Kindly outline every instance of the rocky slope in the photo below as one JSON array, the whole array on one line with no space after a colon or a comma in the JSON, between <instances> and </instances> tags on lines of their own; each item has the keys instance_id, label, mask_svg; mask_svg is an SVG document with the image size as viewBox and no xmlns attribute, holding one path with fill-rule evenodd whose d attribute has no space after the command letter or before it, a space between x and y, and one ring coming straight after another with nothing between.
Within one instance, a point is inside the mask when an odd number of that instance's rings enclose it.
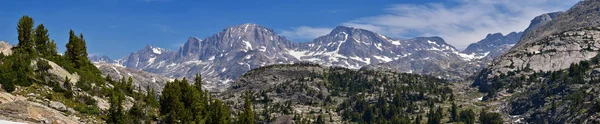
<instances>
[{"instance_id":1,"label":"rocky slope","mask_svg":"<svg viewBox=\"0 0 600 124\"><path fill-rule=\"evenodd\" d=\"M68 103L59 98L55 97L56 93L51 87L38 85L39 84L33 84L32 86L26 87L19 87L14 91L10 93L0 89L0 120L8 120L13 122L32 123L67 123L71 124L80 123L101 123L102 121L98 118L92 117L81 113L66 105ZM51 82L58 82L60 86L64 86L65 81L64 78L68 77L72 86L76 85L80 78L77 73L71 73L59 65L51 61L47 61L51 68L48 71L47 79ZM95 97L95 102L92 104L106 111L108 104L104 98ZM0 48L8 48L6 49L0 49L5 53L12 53L12 46L5 42L0 42ZM88 95L88 93L75 91L75 94ZM36 62L40 60L33 60L31 66L35 68Z\"/></svg>"},{"instance_id":2,"label":"rocky slope","mask_svg":"<svg viewBox=\"0 0 600 124\"><path fill-rule=\"evenodd\" d=\"M127 68L118 65L105 63L94 63L95 66L102 72L104 76L110 76L112 80L119 81L117 80L132 78L133 80L133 84L136 88L140 88L144 91L147 91L149 87L150 88L155 89L156 92L160 92L163 88L167 81L172 81L172 79L166 77L161 75L155 74L150 73L139 70Z\"/></svg>"},{"instance_id":3,"label":"rocky slope","mask_svg":"<svg viewBox=\"0 0 600 124\"><path fill-rule=\"evenodd\" d=\"M599 48L596 38L598 34L597 28L600 24L595 18L600 18L596 8L600 6L600 2L592 0L583 1L566 12L559 14L556 18L533 29L525 35L518 44L505 54L494 61L488 69L491 75L498 75L512 71L529 68L535 71L553 71L567 68L573 63L577 63L580 61L589 59L597 54L596 52Z\"/></svg>"},{"instance_id":4,"label":"rocky slope","mask_svg":"<svg viewBox=\"0 0 600 124\"><path fill-rule=\"evenodd\" d=\"M230 104L237 110L242 110L244 103L243 98L245 93L250 93L253 100L253 107L258 121L267 123L270 122L297 122L300 120L296 116L311 118L315 118L320 115L323 115L327 122L338 123L361 122L360 120L350 119L353 114L361 115L366 110L374 109L374 113L378 113L381 108L375 107L375 103L380 104L389 104L389 107L394 106L392 111L407 111L408 115L396 113L399 118L413 118L420 114L424 114L427 109L428 104L439 106L442 102L437 100L445 101L448 96L453 91L447 88L448 83L434 77L411 74L404 74L386 71L356 70L334 67L330 67L304 63L297 64L277 65L272 65L254 69L234 81L230 87L218 96L226 102ZM410 102L409 106L399 106L391 105L393 98L397 104L404 104ZM413 105L419 106L420 110L412 110L408 108ZM417 92L422 92L427 95L421 95L418 99L411 99L416 97ZM375 114L379 120L386 118L381 114ZM361 106L368 107L358 111L354 106ZM383 97L394 93L396 97ZM390 123L398 120L389 119ZM398 90L406 88L402 93ZM418 89L432 89L418 91ZM396 116L392 113L391 117Z\"/></svg>"},{"instance_id":5,"label":"rocky slope","mask_svg":"<svg viewBox=\"0 0 600 124\"><path fill-rule=\"evenodd\" d=\"M555 19L558 15L562 13L563 12L552 12L554 13L549 13L543 14L534 18L531 22L527 29L524 31L522 35L528 34L532 32L536 28L542 25Z\"/></svg>"},{"instance_id":6,"label":"rocky slope","mask_svg":"<svg viewBox=\"0 0 600 124\"><path fill-rule=\"evenodd\" d=\"M405 41L408 47L401 50L407 50L406 55L401 57L398 57L392 61L385 63L369 65L362 69L371 70L387 70L408 73L424 74L452 80L459 80L469 76L476 72L481 65L475 60L480 59L475 56L463 54L450 45L445 43L444 40L438 37L423 37L419 38L411 39ZM422 46L429 46L430 49L421 49L424 48L428 48Z\"/></svg>"},{"instance_id":7,"label":"rocky slope","mask_svg":"<svg viewBox=\"0 0 600 124\"><path fill-rule=\"evenodd\" d=\"M545 18L553 15L544 15L537 20L551 20L527 31L519 43L505 54L494 60L492 64L479 73L472 86L477 86L480 90L488 93L484 100L497 102L496 107L503 112L511 115L515 121L525 121L531 123L598 123L600 103L594 94L598 94L598 67L600 44L600 28L599 15L600 0L584 0L567 11L559 14L553 19Z\"/></svg>"}]
</instances>

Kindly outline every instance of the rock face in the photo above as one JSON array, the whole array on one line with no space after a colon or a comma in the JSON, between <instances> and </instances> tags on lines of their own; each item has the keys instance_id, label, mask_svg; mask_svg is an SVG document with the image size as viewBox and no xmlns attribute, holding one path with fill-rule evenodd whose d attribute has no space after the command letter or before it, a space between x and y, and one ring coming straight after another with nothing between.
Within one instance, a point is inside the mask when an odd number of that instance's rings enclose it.
<instances>
[{"instance_id":1,"label":"rock face","mask_svg":"<svg viewBox=\"0 0 600 124\"><path fill-rule=\"evenodd\" d=\"M549 13L543 14L534 18L531 22L527 29L524 31L522 35L523 35L527 34L531 32L536 28L542 25L555 19L561 12L552 12L554 13Z\"/></svg>"},{"instance_id":2,"label":"rock face","mask_svg":"<svg viewBox=\"0 0 600 124\"><path fill-rule=\"evenodd\" d=\"M505 49L506 47L510 48L511 47L519 41L522 36L523 32L512 32L504 36L502 33L500 33L488 34L485 39L479 41L475 43L471 44L463 51L462 52L466 54L473 55L480 58L485 58L488 60L492 60L497 57L501 55L509 49Z\"/></svg>"},{"instance_id":3,"label":"rock face","mask_svg":"<svg viewBox=\"0 0 600 124\"><path fill-rule=\"evenodd\" d=\"M14 122L33 123L70 123L68 124L80 123L79 118L72 116L68 116L60 110L69 110L63 103L51 101L47 106L43 104L27 100L30 99L36 99L34 98L24 97L24 96L8 93L4 91L0 91L0 120L6 120ZM6 123L5 121L0 123Z\"/></svg>"},{"instance_id":4,"label":"rock face","mask_svg":"<svg viewBox=\"0 0 600 124\"><path fill-rule=\"evenodd\" d=\"M532 42L536 42L554 34L561 33L566 31L577 30L582 28L591 27L596 27L600 26L600 9L598 9L600 6L600 1L594 0L584 0L577 4L567 11L554 16L557 16L550 21L542 24L536 28L531 29L531 31L524 34L523 38L515 48L519 48L524 44ZM548 21L547 17L546 19L541 19ZM550 19L552 16L549 15Z\"/></svg>"},{"instance_id":5,"label":"rock face","mask_svg":"<svg viewBox=\"0 0 600 124\"><path fill-rule=\"evenodd\" d=\"M0 104L0 111L2 111L0 114L0 118L3 119L14 121L32 123L67 123L71 124L80 123L77 118L72 117L68 117L62 114L61 112L38 103L19 100L21 101L17 101L6 103ZM10 114L15 113L17 114Z\"/></svg>"},{"instance_id":6,"label":"rock face","mask_svg":"<svg viewBox=\"0 0 600 124\"><path fill-rule=\"evenodd\" d=\"M596 8L600 7L600 1L594 0L589 0L581 2L569 10L559 14L552 21L549 17L556 14L548 14L535 18L541 22L545 20L551 20L531 29L526 33L518 44L505 54L493 61L486 71L490 72L479 76L495 76L513 71L522 70L527 68L536 71L554 71L567 68L573 63L577 63L583 60L587 60L595 56L600 48L600 42L597 40L600 35L597 27L600 26L600 10Z\"/></svg>"},{"instance_id":7,"label":"rock face","mask_svg":"<svg viewBox=\"0 0 600 124\"><path fill-rule=\"evenodd\" d=\"M337 27L327 35L318 38L311 42L298 43L289 41L284 37L278 35L271 29L255 24L243 24L229 27L214 35L201 40L195 37L190 37L186 43L176 52L164 52L165 50L159 54L152 49L156 47L149 46L117 61L125 67L137 69L174 78L179 78L183 77L192 78L198 73L202 74L209 88L224 86L249 70L260 67L273 64L286 64L302 62L310 62L328 66L336 66L357 69L370 65L377 67L381 64L394 65L401 62L409 61L413 63L434 63L429 65L415 64L399 67L392 67L401 69L401 72L410 72L428 74L446 78L460 79L466 75L436 75L450 68L467 67L470 73L475 72L476 64L468 64L478 57L461 53L442 39L438 37L424 37L405 40L396 40L367 30L341 26ZM425 70L431 65L435 65L438 70ZM454 63L462 63L455 67Z\"/></svg>"},{"instance_id":8,"label":"rock face","mask_svg":"<svg viewBox=\"0 0 600 124\"><path fill-rule=\"evenodd\" d=\"M155 61L159 61L167 59L172 57L174 53L174 52L164 49L147 45L144 48L137 52L129 54L129 55L124 57L117 61L119 64L130 68L144 68L153 64L154 64Z\"/></svg>"},{"instance_id":9,"label":"rock face","mask_svg":"<svg viewBox=\"0 0 600 124\"><path fill-rule=\"evenodd\" d=\"M117 81L123 79L121 78L125 78L127 80L130 76L133 80L133 84L136 88L140 88L144 91L145 91L149 90L146 88L151 88L155 89L156 92L160 92L163 88L167 81L173 80L164 76L150 73L134 69L126 68L114 64L102 63L94 63L95 66L102 72L104 76L110 76L113 80Z\"/></svg>"},{"instance_id":10,"label":"rock face","mask_svg":"<svg viewBox=\"0 0 600 124\"><path fill-rule=\"evenodd\" d=\"M11 51L12 45L11 46L8 42L4 41L0 41L0 53L5 54L3 55L8 55L12 54L12 49Z\"/></svg>"},{"instance_id":11,"label":"rock face","mask_svg":"<svg viewBox=\"0 0 600 124\"><path fill-rule=\"evenodd\" d=\"M438 37L423 37L407 40L405 43L409 46L401 50L407 50L405 55L397 58L390 62L366 66L364 69L371 70L386 70L409 73L424 74L452 80L459 80L469 76L476 72L480 66L476 60L480 59L475 56L463 54L450 45L445 43L444 40ZM424 49L422 48L429 48L430 49Z\"/></svg>"},{"instance_id":12,"label":"rock face","mask_svg":"<svg viewBox=\"0 0 600 124\"><path fill-rule=\"evenodd\" d=\"M58 80L62 85L63 81L64 83L65 77L69 78L69 81L74 84L75 84L79 81L80 77L77 73L71 73L69 72L65 69L55 63L51 61L48 61L49 65L53 68L47 71L54 76L54 78ZM31 64L34 65L36 64Z\"/></svg>"}]
</instances>

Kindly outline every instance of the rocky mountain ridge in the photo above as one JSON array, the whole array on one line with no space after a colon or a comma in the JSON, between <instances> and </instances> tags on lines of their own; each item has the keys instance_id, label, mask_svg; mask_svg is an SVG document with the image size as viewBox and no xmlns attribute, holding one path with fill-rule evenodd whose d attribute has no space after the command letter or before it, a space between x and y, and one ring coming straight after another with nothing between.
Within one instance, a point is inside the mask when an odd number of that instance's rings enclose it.
<instances>
[{"instance_id":1,"label":"rocky mountain ridge","mask_svg":"<svg viewBox=\"0 0 600 124\"><path fill-rule=\"evenodd\" d=\"M474 54L478 57L485 58L489 61L490 61L497 57L501 55L508 50L507 47L510 48L518 42L522 36L523 32L511 32L511 33L504 35L501 33L488 34L485 38L475 43L471 44L463 51L462 52L466 54Z\"/></svg>"},{"instance_id":2,"label":"rocky mountain ridge","mask_svg":"<svg viewBox=\"0 0 600 124\"><path fill-rule=\"evenodd\" d=\"M153 46L148 46L117 61L125 67L132 68L163 75L173 78L190 77L198 73L204 76L208 85L213 84L212 87L228 85L227 82L232 81L247 71L251 69L273 64L288 64L302 62L310 62L327 66L336 66L354 69L359 69L368 65L374 65L396 61L404 61L409 60L418 64L424 61L440 61L460 63L464 66L476 66L476 64L469 64L468 62L481 58L474 55L464 54L438 37L423 37L405 40L393 39L367 30L342 26L337 27L327 35L317 38L313 41L304 43L292 42L283 37L278 35L271 29L255 24L244 24L230 27L214 35L203 40L192 36L177 52L164 52L159 55L149 49ZM407 67L400 67L402 72L430 74L440 77L454 79L460 79L467 73L454 75L437 75L440 73L429 73L423 65L411 65ZM446 71L447 66L436 71ZM474 69L468 69L472 74Z\"/></svg>"},{"instance_id":3,"label":"rocky mountain ridge","mask_svg":"<svg viewBox=\"0 0 600 124\"><path fill-rule=\"evenodd\" d=\"M595 0L589 0L581 2L569 10L559 14L553 19L548 19L547 16L552 17L553 13L549 15L543 15L537 18L545 18L540 20L551 20L538 26L528 30L521 40L509 51L495 60L489 68L492 75L498 75L512 71L527 68L537 71L554 71L567 68L573 63L577 63L583 60L587 60L595 56L598 49L597 41L594 38L598 36L596 27L600 25L597 20L592 19L600 16L595 8L600 7L600 2ZM569 22L580 22L578 23L567 23Z\"/></svg>"}]
</instances>

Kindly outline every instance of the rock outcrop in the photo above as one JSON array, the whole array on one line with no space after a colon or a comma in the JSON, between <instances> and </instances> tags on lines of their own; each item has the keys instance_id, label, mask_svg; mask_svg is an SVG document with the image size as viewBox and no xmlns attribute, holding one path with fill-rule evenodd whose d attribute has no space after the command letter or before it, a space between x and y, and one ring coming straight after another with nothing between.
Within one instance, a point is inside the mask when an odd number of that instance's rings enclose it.
<instances>
[{"instance_id":1,"label":"rock outcrop","mask_svg":"<svg viewBox=\"0 0 600 124\"><path fill-rule=\"evenodd\" d=\"M8 43L9 42L4 41L0 41L0 53L5 54L3 55L8 55L12 54L12 49L11 51L12 47L13 46Z\"/></svg>"}]
</instances>

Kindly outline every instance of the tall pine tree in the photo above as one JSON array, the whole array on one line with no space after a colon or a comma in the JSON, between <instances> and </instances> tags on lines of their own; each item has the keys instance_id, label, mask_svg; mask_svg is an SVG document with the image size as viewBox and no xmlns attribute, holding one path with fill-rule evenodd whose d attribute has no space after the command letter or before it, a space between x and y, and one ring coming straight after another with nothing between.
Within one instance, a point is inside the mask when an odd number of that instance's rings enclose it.
<instances>
[{"instance_id":1,"label":"tall pine tree","mask_svg":"<svg viewBox=\"0 0 600 124\"><path fill-rule=\"evenodd\" d=\"M254 124L254 115L252 107L252 103L251 99L252 93L248 92L246 92L245 95L245 100L243 113L239 116L238 115L239 121L238 123L243 124Z\"/></svg>"},{"instance_id":2,"label":"tall pine tree","mask_svg":"<svg viewBox=\"0 0 600 124\"><path fill-rule=\"evenodd\" d=\"M38 52L38 54L42 56L49 55L53 52L49 48L50 44L49 46L50 41L48 31L42 23L35 28L34 37L35 48Z\"/></svg>"},{"instance_id":3,"label":"tall pine tree","mask_svg":"<svg viewBox=\"0 0 600 124\"><path fill-rule=\"evenodd\" d=\"M73 30L70 30L69 35L69 41L66 45L67 51L66 49L65 56L69 62L74 63L73 67L79 69L84 68L90 62L87 57L88 56L87 51L85 40L83 39L83 35L77 36Z\"/></svg>"},{"instance_id":4,"label":"tall pine tree","mask_svg":"<svg viewBox=\"0 0 600 124\"><path fill-rule=\"evenodd\" d=\"M113 88L113 90L112 94L110 98L110 106L108 116L106 123L111 124L124 124L128 123L128 119L127 115L126 115L123 107L122 106L123 102L125 99L125 97L122 92L119 88Z\"/></svg>"},{"instance_id":5,"label":"tall pine tree","mask_svg":"<svg viewBox=\"0 0 600 124\"><path fill-rule=\"evenodd\" d=\"M19 42L15 49L15 53L20 54L29 55L28 58L32 58L34 57L36 52L34 48L34 40L32 36L33 36L33 28L34 22L32 18L26 15L19 20L19 21L17 25L18 39Z\"/></svg>"}]
</instances>

